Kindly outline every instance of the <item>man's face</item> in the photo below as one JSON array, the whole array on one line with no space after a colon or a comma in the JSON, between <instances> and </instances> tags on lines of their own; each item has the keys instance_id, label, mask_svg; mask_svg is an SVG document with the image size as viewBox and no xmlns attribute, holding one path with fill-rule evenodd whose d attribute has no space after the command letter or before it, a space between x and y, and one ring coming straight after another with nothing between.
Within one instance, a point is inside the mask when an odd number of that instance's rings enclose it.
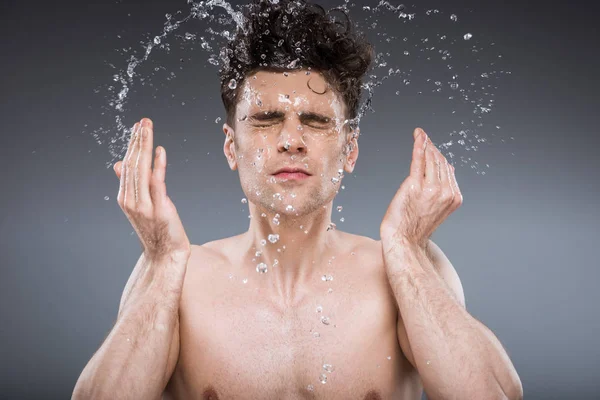
<instances>
[{"instance_id":1,"label":"man's face","mask_svg":"<svg viewBox=\"0 0 600 400\"><path fill-rule=\"evenodd\" d=\"M231 168L238 168L242 188L249 201L261 207L283 215L305 215L332 201L341 184L342 172L352 172L358 153L358 144L345 120L345 106L318 71L297 70L288 73L260 71L247 77L243 84L236 110L236 123L235 131L225 123L224 130L226 136L224 150ZM302 168L311 175L303 179L285 179L274 175L278 170L285 167Z\"/></svg>"}]
</instances>

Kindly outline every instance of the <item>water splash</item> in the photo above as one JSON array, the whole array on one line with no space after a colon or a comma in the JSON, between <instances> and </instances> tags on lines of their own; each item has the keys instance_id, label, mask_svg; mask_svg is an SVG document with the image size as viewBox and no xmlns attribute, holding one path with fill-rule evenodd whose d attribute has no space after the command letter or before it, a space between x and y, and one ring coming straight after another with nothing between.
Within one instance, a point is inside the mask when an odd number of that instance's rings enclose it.
<instances>
[{"instance_id":1,"label":"water splash","mask_svg":"<svg viewBox=\"0 0 600 400\"><path fill-rule=\"evenodd\" d=\"M503 57L499 53L492 62L485 61L484 54L494 43L486 47L473 33L455 32L453 27L460 27L459 16L436 9L423 10L413 5L410 10L404 5L381 0L375 5L360 5L344 0L338 8L347 12L359 30L365 31L370 42L375 45L376 53L373 67L362 85L365 95L361 102L357 117L347 123L356 127L368 112L375 112L373 101L376 90L385 83L386 88L391 84L385 80L399 78L396 94L414 96L429 92L448 100L452 108L459 109L461 104L472 107L470 112L452 110L453 114L458 113L462 120L458 129L448 129L445 133L450 136L461 135L461 139L435 143L448 157L453 164L457 161L449 148L458 145L466 152L477 151L481 143L491 144L491 140L483 137L479 132L484 126L483 120L490 114L494 106L494 92L497 88L489 80L511 72L494 67ZM161 32L150 36L142 45L142 54L133 54L131 48L123 50L122 55L126 57L126 67L119 70L112 62L107 64L118 71L112 75L113 82L95 89L96 94L106 89L107 106L103 107L102 115L107 115L115 121L108 127L100 127L91 132L97 144L101 145L107 142L112 159L105 164L107 168L124 155L128 144L130 129L123 121L136 119L128 114L128 101L137 86L162 86L151 82L155 72L167 72L166 82L176 78L175 71L166 71L166 67L159 65L148 75L139 71L143 64L154 61L151 56L159 49L169 54L172 40L180 40L185 47L199 44L201 50L206 53L206 60L209 65L219 67L229 60L224 52L216 53L214 49L222 49L227 41L233 39L237 31L244 31L244 17L239 6L235 7L225 0L194 1L188 0L189 8L188 15L181 18L168 14ZM419 82L416 71L408 67L406 60L418 61L418 66L438 62L431 73L437 76ZM202 37L202 32L180 32L192 19L218 25L204 28L206 35ZM426 29L429 23L449 31L445 34L438 33L434 38L429 31L424 38L418 29ZM472 158L458 155L457 159L477 170L479 163ZM455 55L467 57L467 66L459 73ZM403 61L402 68L392 66L394 54L401 54ZM404 37L395 36L397 23L403 24ZM239 86L240 81L235 79L229 82L230 89ZM490 70L475 72L485 64L489 66ZM441 136L444 132L427 132L432 136ZM406 88L414 86L412 95ZM217 12L224 12L225 16L218 16ZM449 79L445 76L448 72L453 76ZM179 11L174 15L181 16L183 12ZM420 21L416 27L414 21ZM393 31L387 27L394 26Z\"/></svg>"}]
</instances>

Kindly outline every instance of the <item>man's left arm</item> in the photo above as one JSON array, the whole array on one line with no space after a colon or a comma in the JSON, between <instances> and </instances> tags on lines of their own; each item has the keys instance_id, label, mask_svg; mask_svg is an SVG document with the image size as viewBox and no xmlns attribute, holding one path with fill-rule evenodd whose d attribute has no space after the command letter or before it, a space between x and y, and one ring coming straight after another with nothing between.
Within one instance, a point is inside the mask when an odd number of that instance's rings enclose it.
<instances>
[{"instance_id":1,"label":"man's left arm","mask_svg":"<svg viewBox=\"0 0 600 400\"><path fill-rule=\"evenodd\" d=\"M426 249L407 242L398 244L384 253L386 271L397 302L405 330L402 335L407 337L415 366L421 378L426 394L433 399L523 399L523 389L520 379L508 355L493 332L467 312L461 282L453 266L438 246L430 240ZM400 340L401 345L408 346L405 340Z\"/></svg>"}]
</instances>

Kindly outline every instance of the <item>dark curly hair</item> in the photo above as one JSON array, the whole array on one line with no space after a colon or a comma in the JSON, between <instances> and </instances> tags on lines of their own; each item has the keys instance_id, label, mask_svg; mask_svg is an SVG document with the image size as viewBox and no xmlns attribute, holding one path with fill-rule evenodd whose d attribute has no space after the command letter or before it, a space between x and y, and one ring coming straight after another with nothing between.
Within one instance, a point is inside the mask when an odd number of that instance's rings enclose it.
<instances>
[{"instance_id":1,"label":"dark curly hair","mask_svg":"<svg viewBox=\"0 0 600 400\"><path fill-rule=\"evenodd\" d=\"M227 114L227 123L235 128L235 110L242 84L245 78L260 70L281 72L304 68L321 73L325 79L341 96L346 105L347 119L353 121L357 116L361 94L362 78L370 67L374 53L372 45L355 31L347 14L342 9L336 8L327 11L321 6L302 0L254 0L245 7L243 28L238 30L234 38L223 47L220 55L223 65L219 72L221 87L221 95ZM345 22L336 21L333 14L338 12L344 17Z\"/></svg>"}]
</instances>

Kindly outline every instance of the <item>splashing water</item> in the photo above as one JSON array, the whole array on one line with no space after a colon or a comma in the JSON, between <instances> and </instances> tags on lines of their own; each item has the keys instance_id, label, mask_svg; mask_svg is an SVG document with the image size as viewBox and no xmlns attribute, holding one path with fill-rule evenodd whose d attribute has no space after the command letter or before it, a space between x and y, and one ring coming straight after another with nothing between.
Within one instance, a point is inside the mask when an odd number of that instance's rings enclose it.
<instances>
[{"instance_id":1,"label":"splashing water","mask_svg":"<svg viewBox=\"0 0 600 400\"><path fill-rule=\"evenodd\" d=\"M455 153L446 150L459 144L465 151L477 151L479 144L492 142L476 133L484 126L483 118L489 116L494 104L494 90L498 89L488 79L511 73L494 67L501 55L488 65L494 68L483 73L472 73L484 64L483 54L486 49L479 41L469 47L475 36L471 33L458 33L438 34L434 37L421 37L412 21L419 20L421 27L429 18L438 26L444 27L443 23L452 24L448 29L460 25L458 16L436 9L422 11L414 6L409 12L403 4L394 5L385 0L380 0L376 6L361 6L345 0L338 8L348 13L358 30L363 29L374 32L375 40L367 35L377 52L371 72L366 77L362 86L367 97L361 103L357 117L349 123L357 126L368 111L375 112L372 103L376 89L389 79L399 76L402 80L394 92L410 96L414 96L429 92L450 100L453 109L465 104L471 107L471 113L459 112L463 119L460 123L460 128L446 132L451 136L460 135L461 139L436 144L441 151L445 151L450 162L454 164ZM150 35L143 47L142 54L130 54L131 48L123 50L121 54L127 56L126 67L120 70L112 63L108 64L117 71L113 76L113 83L96 88L95 93L99 93L104 88L107 92L108 105L101 114L113 118L116 125L98 128L91 132L99 146L107 140L112 160L105 163L107 168L124 155L128 144L130 128L123 121L135 119L127 113L128 98L136 86L162 86L152 81L155 72L166 71L166 67L158 65L149 75L140 72L142 64L153 61L150 56L158 49L170 53L170 40L173 36L187 46L199 43L202 51L206 52L208 64L218 67L229 61L225 53L216 54L214 49L223 47L225 42L233 39L237 30L245 33L243 13L224 0L188 1L190 8L188 15L178 20L171 14L165 14L166 21L160 34ZM439 62L432 73L438 75L416 85L416 73L405 60L419 61L418 66ZM218 24L217 28L205 27L206 36L201 36L201 32L177 34L179 30L193 19ZM452 62L454 55L461 53L470 57L463 72L457 72L459 62ZM393 68L390 61L397 52L403 55L402 68ZM399 22L404 25L402 37L394 35L398 30L386 32L387 27L396 26ZM460 159L463 164L471 163L471 168L478 170L479 163L461 155ZM240 85L239 79L229 81L229 87L234 88ZM176 77L175 72L170 72L165 79L169 82ZM405 91L410 81L415 93ZM217 10L225 13L225 17L215 16ZM422 86L430 83L434 85L424 90ZM449 70L452 76L449 80L446 76Z\"/></svg>"}]
</instances>

